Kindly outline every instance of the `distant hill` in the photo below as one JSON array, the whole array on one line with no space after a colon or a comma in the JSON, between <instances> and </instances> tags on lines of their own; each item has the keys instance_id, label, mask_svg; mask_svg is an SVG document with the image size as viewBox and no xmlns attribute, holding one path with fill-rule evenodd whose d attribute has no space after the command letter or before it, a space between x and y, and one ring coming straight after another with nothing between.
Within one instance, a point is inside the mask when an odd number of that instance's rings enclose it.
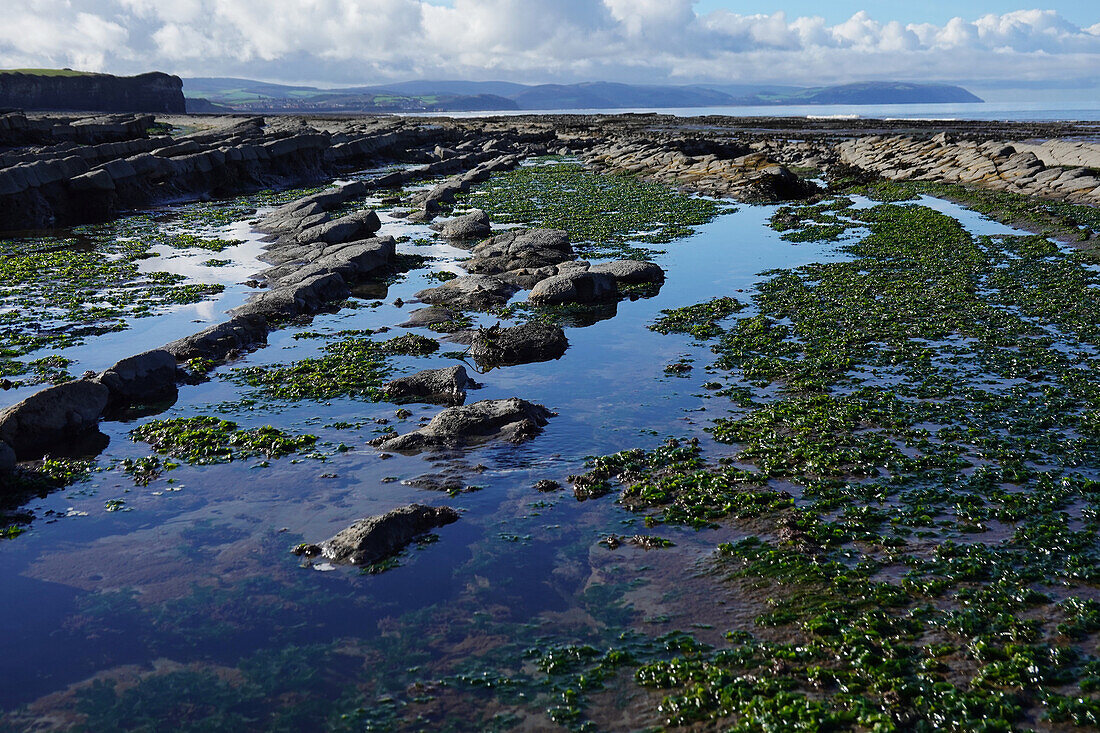
<instances>
[{"instance_id":1,"label":"distant hill","mask_svg":"<svg viewBox=\"0 0 1100 733\"><path fill-rule=\"evenodd\" d=\"M937 103L981 103L982 99L960 87L942 84L923 84L892 82L867 82L807 89L791 92L766 93L742 97L742 101L751 101L755 104L812 104L851 105Z\"/></svg>"},{"instance_id":2,"label":"distant hill","mask_svg":"<svg viewBox=\"0 0 1100 733\"><path fill-rule=\"evenodd\" d=\"M185 105L181 78L158 72L153 72L127 77L62 69L16 69L0 71L0 107L9 107L27 110L166 113L184 113Z\"/></svg>"},{"instance_id":3,"label":"distant hill","mask_svg":"<svg viewBox=\"0 0 1100 733\"><path fill-rule=\"evenodd\" d=\"M232 78L185 78L184 93L193 109L204 108L206 102L241 112L347 112L414 112L605 109L842 104L854 105L955 102L982 102L979 98L958 86L896 82L873 82L811 88L779 85L637 85L605 82L529 85L506 82L441 81L419 80L382 85L331 89L286 85Z\"/></svg>"}]
</instances>

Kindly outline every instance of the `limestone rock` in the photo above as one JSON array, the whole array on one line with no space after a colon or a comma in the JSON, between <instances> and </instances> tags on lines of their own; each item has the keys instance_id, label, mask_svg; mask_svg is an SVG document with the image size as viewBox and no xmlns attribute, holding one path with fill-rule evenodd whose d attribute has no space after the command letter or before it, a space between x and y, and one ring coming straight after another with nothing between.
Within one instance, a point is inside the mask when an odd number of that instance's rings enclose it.
<instances>
[{"instance_id":1,"label":"limestone rock","mask_svg":"<svg viewBox=\"0 0 1100 733\"><path fill-rule=\"evenodd\" d=\"M490 221L488 215L480 210L475 210L467 214L441 223L434 224L432 229L437 229L443 237L449 239L464 240L481 239L490 235Z\"/></svg>"},{"instance_id":2,"label":"limestone rock","mask_svg":"<svg viewBox=\"0 0 1100 733\"><path fill-rule=\"evenodd\" d=\"M598 264L590 266L588 271L592 273L600 273L610 275L619 283L632 284L653 284L663 282L665 278L665 274L662 268L654 263L634 260L617 260Z\"/></svg>"},{"instance_id":3,"label":"limestone rock","mask_svg":"<svg viewBox=\"0 0 1100 733\"><path fill-rule=\"evenodd\" d=\"M518 291L518 287L500 278L487 275L466 275L448 281L437 287L416 292L416 297L425 303L446 306L461 310L476 310L483 311L505 304Z\"/></svg>"}]
</instances>

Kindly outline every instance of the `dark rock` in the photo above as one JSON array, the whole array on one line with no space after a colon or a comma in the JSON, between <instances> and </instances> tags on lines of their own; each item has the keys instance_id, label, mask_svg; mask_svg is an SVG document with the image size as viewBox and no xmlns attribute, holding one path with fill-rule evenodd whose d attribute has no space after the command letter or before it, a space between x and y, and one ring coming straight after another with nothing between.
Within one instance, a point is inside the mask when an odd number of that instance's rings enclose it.
<instances>
[{"instance_id":1,"label":"dark rock","mask_svg":"<svg viewBox=\"0 0 1100 733\"><path fill-rule=\"evenodd\" d=\"M95 380L77 380L43 389L0 413L0 441L7 442L21 460L39 458L46 449L95 429L108 404L110 393L107 387Z\"/></svg>"},{"instance_id":2,"label":"dark rock","mask_svg":"<svg viewBox=\"0 0 1100 733\"><path fill-rule=\"evenodd\" d=\"M562 488L559 482L549 479L541 479L534 484L534 488L538 491L543 492L550 492L559 490Z\"/></svg>"},{"instance_id":3,"label":"dark rock","mask_svg":"<svg viewBox=\"0 0 1100 733\"><path fill-rule=\"evenodd\" d=\"M562 328L556 325L540 322L532 322L511 327L494 326L473 331L470 343L470 354L481 367L504 366L547 361L559 358L565 353L569 344Z\"/></svg>"},{"instance_id":4,"label":"dark rock","mask_svg":"<svg viewBox=\"0 0 1100 733\"><path fill-rule=\"evenodd\" d=\"M423 474L423 475L402 481L402 484L413 487L433 491L452 493L457 493L462 491L466 485L461 479L455 476L448 476L441 474Z\"/></svg>"},{"instance_id":5,"label":"dark rock","mask_svg":"<svg viewBox=\"0 0 1100 733\"><path fill-rule=\"evenodd\" d=\"M177 360L169 351L161 349L147 352L121 360L95 378L110 390L110 403L112 407L151 402L174 397L177 393L176 378Z\"/></svg>"},{"instance_id":6,"label":"dark rock","mask_svg":"<svg viewBox=\"0 0 1100 733\"><path fill-rule=\"evenodd\" d=\"M538 229L534 230L512 230L497 235L477 245L472 251L473 257L466 264L467 270L474 273L489 274L498 274L523 268L537 268L555 265L572 258L574 254L567 232L560 230Z\"/></svg>"},{"instance_id":7,"label":"dark rock","mask_svg":"<svg viewBox=\"0 0 1100 733\"><path fill-rule=\"evenodd\" d=\"M418 504L411 504L393 510L385 514L361 519L317 546L308 546L302 549L307 556L318 555L333 562L359 565L372 563L398 552L417 537L431 530L458 521L459 513L449 507L431 507Z\"/></svg>"},{"instance_id":8,"label":"dark rock","mask_svg":"<svg viewBox=\"0 0 1100 733\"><path fill-rule=\"evenodd\" d=\"M417 452L428 448L455 447L496 439L518 442L534 437L554 414L542 406L517 398L481 401L465 406L447 408L437 415L424 427L403 435L391 437L382 437L370 442L375 446L386 451Z\"/></svg>"},{"instance_id":9,"label":"dark rock","mask_svg":"<svg viewBox=\"0 0 1100 733\"><path fill-rule=\"evenodd\" d=\"M462 310L474 310L485 311L504 304L519 290L517 286L502 279L487 275L466 275L446 282L439 286L416 293L416 297L422 301L430 304L447 306Z\"/></svg>"},{"instance_id":10,"label":"dark rock","mask_svg":"<svg viewBox=\"0 0 1100 733\"><path fill-rule=\"evenodd\" d=\"M5 442L0 441L0 474L11 473L15 467L17 459L13 448Z\"/></svg>"},{"instance_id":11,"label":"dark rock","mask_svg":"<svg viewBox=\"0 0 1100 733\"><path fill-rule=\"evenodd\" d=\"M186 110L181 78L158 72L152 72L130 77L122 77L105 74L91 73L68 76L36 74L32 72L8 72L0 75L0 107L17 107L28 110L73 110L111 112L141 112L183 114Z\"/></svg>"},{"instance_id":12,"label":"dark rock","mask_svg":"<svg viewBox=\"0 0 1100 733\"><path fill-rule=\"evenodd\" d=\"M312 242L341 243L369 237L379 230L381 224L375 210L363 210L343 217L301 230L295 237L296 241L303 242Z\"/></svg>"},{"instance_id":13,"label":"dark rock","mask_svg":"<svg viewBox=\"0 0 1100 733\"><path fill-rule=\"evenodd\" d=\"M275 319L291 317L298 315L315 313L329 302L346 298L350 293L345 280L339 273L329 272L314 275L299 283L278 288L259 294L243 305L229 311L235 316L262 316L269 319Z\"/></svg>"},{"instance_id":14,"label":"dark rock","mask_svg":"<svg viewBox=\"0 0 1100 733\"><path fill-rule=\"evenodd\" d=\"M433 225L432 228L440 232L442 236L448 239L463 240L481 239L489 236L491 230L489 216L480 210L474 210L468 214Z\"/></svg>"},{"instance_id":15,"label":"dark rock","mask_svg":"<svg viewBox=\"0 0 1100 733\"><path fill-rule=\"evenodd\" d=\"M443 324L454 323L463 317L461 312L441 307L431 306L412 311L408 314L409 318L399 326L406 328L410 328L430 326L437 326Z\"/></svg>"},{"instance_id":16,"label":"dark rock","mask_svg":"<svg viewBox=\"0 0 1100 733\"><path fill-rule=\"evenodd\" d=\"M226 357L230 352L242 350L256 344L266 343L268 328L267 320L261 315L236 316L227 321L210 327L196 334L168 343L163 349L174 356L178 361L186 361L196 358L220 360Z\"/></svg>"},{"instance_id":17,"label":"dark rock","mask_svg":"<svg viewBox=\"0 0 1100 733\"><path fill-rule=\"evenodd\" d=\"M619 295L616 280L610 275L586 271L569 274L556 275L541 281L533 287L528 297L529 302L544 305L583 304L601 302L613 299Z\"/></svg>"},{"instance_id":18,"label":"dark rock","mask_svg":"<svg viewBox=\"0 0 1100 733\"><path fill-rule=\"evenodd\" d=\"M421 402L441 404L461 405L465 401L467 389L476 388L476 383L468 375L464 367L460 365L450 367L424 371L392 380L384 386L384 394L387 400L397 403Z\"/></svg>"}]
</instances>

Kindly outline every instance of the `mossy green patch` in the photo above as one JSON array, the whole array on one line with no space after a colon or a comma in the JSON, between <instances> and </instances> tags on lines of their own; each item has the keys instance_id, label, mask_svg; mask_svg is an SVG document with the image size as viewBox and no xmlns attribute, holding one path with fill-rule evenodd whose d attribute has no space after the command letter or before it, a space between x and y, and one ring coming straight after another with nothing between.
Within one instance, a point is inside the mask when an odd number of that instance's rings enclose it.
<instances>
[{"instance_id":1,"label":"mossy green patch","mask_svg":"<svg viewBox=\"0 0 1100 733\"><path fill-rule=\"evenodd\" d=\"M579 252L589 255L625 255L647 260L652 253L650 249L635 247L631 243L664 244L693 233L693 228L711 221L724 209L718 202L684 195L667 186L623 175L594 173L575 163L557 162L552 164L525 166L507 172L494 174L488 182L459 197L459 202L485 211L494 222L523 224L533 227L566 229Z\"/></svg>"},{"instance_id":2,"label":"mossy green patch","mask_svg":"<svg viewBox=\"0 0 1100 733\"><path fill-rule=\"evenodd\" d=\"M382 384L393 373L393 368L387 361L387 357L396 355L425 356L435 352L439 347L438 341L414 334L407 335L383 341L376 341L364 338L346 339L327 344L324 348L325 355L306 359L287 365L261 366L240 368L233 371L231 378L249 386L260 388L263 395L274 399L293 400L311 399L324 400L340 397L354 397L376 401L382 399Z\"/></svg>"},{"instance_id":3,"label":"mossy green patch","mask_svg":"<svg viewBox=\"0 0 1100 733\"><path fill-rule=\"evenodd\" d=\"M224 463L256 456L277 458L307 450L316 445L317 437L310 435L293 436L268 425L250 429L241 429L237 423L209 416L201 416L190 418L179 418L149 422L131 431L133 440L149 443L153 449L162 454L167 454L193 464L207 464Z\"/></svg>"}]
</instances>

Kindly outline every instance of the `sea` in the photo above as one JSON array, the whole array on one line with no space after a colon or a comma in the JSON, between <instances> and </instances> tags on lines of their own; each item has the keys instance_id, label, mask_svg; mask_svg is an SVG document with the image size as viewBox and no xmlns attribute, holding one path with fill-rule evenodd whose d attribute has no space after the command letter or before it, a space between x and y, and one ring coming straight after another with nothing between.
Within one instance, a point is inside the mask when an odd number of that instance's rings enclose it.
<instances>
[{"instance_id":1,"label":"sea","mask_svg":"<svg viewBox=\"0 0 1100 733\"><path fill-rule=\"evenodd\" d=\"M1094 101L1050 102L1004 102L925 104L841 105L794 105L643 108L528 110L515 110L439 113L435 115L457 118L493 116L604 114L652 113L688 117L719 115L738 117L801 117L809 119L859 119L1015 121L1069 121L1100 122L1100 98Z\"/></svg>"}]
</instances>

